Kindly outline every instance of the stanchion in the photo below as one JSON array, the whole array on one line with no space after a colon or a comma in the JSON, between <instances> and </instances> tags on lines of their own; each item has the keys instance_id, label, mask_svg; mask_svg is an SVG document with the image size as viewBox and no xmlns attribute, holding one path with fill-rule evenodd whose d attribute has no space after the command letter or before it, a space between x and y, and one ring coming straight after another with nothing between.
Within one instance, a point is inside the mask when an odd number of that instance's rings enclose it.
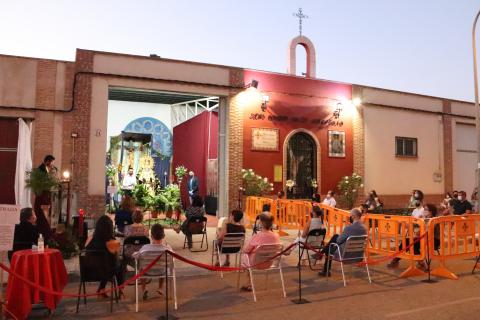
<instances>
[{"instance_id":1,"label":"stanchion","mask_svg":"<svg viewBox=\"0 0 480 320\"><path fill-rule=\"evenodd\" d=\"M428 227L426 232L427 246L427 259L428 275L428 279L425 279L420 282L429 283L435 283L438 281L431 279L431 266L430 251L429 242Z\"/></svg>"},{"instance_id":2,"label":"stanchion","mask_svg":"<svg viewBox=\"0 0 480 320\"><path fill-rule=\"evenodd\" d=\"M293 303L298 304L304 304L309 303L311 302L307 300L302 298L302 289L301 270L301 243L299 240L298 245L298 266L297 264L298 270L298 282L299 288L298 293L299 291L299 295L298 299L295 299L291 300ZM308 255L308 250L307 253Z\"/></svg>"},{"instance_id":3,"label":"stanchion","mask_svg":"<svg viewBox=\"0 0 480 320\"><path fill-rule=\"evenodd\" d=\"M164 252L165 258L165 280L166 284L165 291L166 291L165 298L166 296L165 303L166 306L165 315L159 317L158 320L173 320L180 319L174 315L170 314L169 313L169 288L168 269L168 252L166 251Z\"/></svg>"}]
</instances>

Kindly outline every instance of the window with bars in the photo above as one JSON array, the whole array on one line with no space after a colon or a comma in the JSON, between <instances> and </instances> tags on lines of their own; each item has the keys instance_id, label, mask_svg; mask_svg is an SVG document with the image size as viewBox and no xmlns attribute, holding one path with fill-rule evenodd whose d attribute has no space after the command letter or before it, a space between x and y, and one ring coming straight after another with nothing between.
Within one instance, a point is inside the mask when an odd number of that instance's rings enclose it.
<instances>
[{"instance_id":1,"label":"window with bars","mask_svg":"<svg viewBox=\"0 0 480 320\"><path fill-rule=\"evenodd\" d=\"M416 157L418 156L417 149L417 138L401 137L395 137L396 147L395 151L395 155L398 157Z\"/></svg>"}]
</instances>

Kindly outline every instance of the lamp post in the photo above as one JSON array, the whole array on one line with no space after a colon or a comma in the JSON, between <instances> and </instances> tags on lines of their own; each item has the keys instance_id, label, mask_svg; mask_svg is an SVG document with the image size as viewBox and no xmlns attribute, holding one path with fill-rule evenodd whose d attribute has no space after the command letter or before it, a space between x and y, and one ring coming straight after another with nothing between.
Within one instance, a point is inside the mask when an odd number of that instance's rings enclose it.
<instances>
[{"instance_id":1,"label":"lamp post","mask_svg":"<svg viewBox=\"0 0 480 320\"><path fill-rule=\"evenodd\" d=\"M68 170L63 172L63 180L67 185L67 201L66 216L65 225L66 227L69 225L70 213L70 209L71 201L70 203L71 194L70 181L71 183L70 177L70 173Z\"/></svg>"},{"instance_id":2,"label":"lamp post","mask_svg":"<svg viewBox=\"0 0 480 320\"><path fill-rule=\"evenodd\" d=\"M476 182L477 190L480 190L480 114L479 101L478 84L477 61L476 38L476 27L478 20L480 16L480 9L476 15L473 25L472 30L472 47L473 51L474 83L475 102L476 120L477 145L477 167L475 168L476 172Z\"/></svg>"}]
</instances>

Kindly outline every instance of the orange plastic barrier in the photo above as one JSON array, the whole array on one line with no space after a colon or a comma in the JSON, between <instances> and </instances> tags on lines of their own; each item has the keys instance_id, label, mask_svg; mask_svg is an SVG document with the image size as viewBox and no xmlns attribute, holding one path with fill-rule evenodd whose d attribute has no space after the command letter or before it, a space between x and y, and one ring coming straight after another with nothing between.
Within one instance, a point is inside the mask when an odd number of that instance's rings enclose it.
<instances>
[{"instance_id":1,"label":"orange plastic barrier","mask_svg":"<svg viewBox=\"0 0 480 320\"><path fill-rule=\"evenodd\" d=\"M368 214L364 216L364 224L368 231L369 242L367 248L367 256L370 260L372 254L378 254L386 256L393 256L410 261L410 265L401 275L402 278L422 275L425 273L416 267L416 261L423 261L426 256L426 239L425 235L426 229L426 225L423 219L418 219L411 216L397 216L373 214ZM416 254L414 248L418 246L412 245L415 241L419 241L419 246L420 250Z\"/></svg>"},{"instance_id":2,"label":"orange plastic barrier","mask_svg":"<svg viewBox=\"0 0 480 320\"><path fill-rule=\"evenodd\" d=\"M327 239L331 238L334 234L341 234L343 230L346 225L350 224L350 212L345 210L340 209L331 207L327 205L322 204L318 204L319 207L323 209L323 220L327 230L326 235Z\"/></svg>"},{"instance_id":3,"label":"orange plastic barrier","mask_svg":"<svg viewBox=\"0 0 480 320\"><path fill-rule=\"evenodd\" d=\"M478 238L480 231L480 214L472 214L463 216L444 216L431 219L428 225L429 254L432 261L438 261L439 265L431 271L431 275L453 279L459 279L456 275L447 269L446 264L446 260L457 259L463 259L480 255L480 247L478 242ZM438 248L435 248L435 237L437 240Z\"/></svg>"},{"instance_id":4,"label":"orange plastic barrier","mask_svg":"<svg viewBox=\"0 0 480 320\"><path fill-rule=\"evenodd\" d=\"M277 200L278 212L278 218L276 223L279 228L280 235L288 235L281 229L293 229L302 230L307 222L309 221L312 208L312 204L308 201L296 200Z\"/></svg>"},{"instance_id":5,"label":"orange plastic barrier","mask_svg":"<svg viewBox=\"0 0 480 320\"><path fill-rule=\"evenodd\" d=\"M270 198L248 196L246 199L245 211L245 215L246 215L249 221L247 227L250 228L252 227L258 214L262 212L263 205L268 204L269 204L271 208L270 212L274 213L274 200Z\"/></svg>"}]
</instances>

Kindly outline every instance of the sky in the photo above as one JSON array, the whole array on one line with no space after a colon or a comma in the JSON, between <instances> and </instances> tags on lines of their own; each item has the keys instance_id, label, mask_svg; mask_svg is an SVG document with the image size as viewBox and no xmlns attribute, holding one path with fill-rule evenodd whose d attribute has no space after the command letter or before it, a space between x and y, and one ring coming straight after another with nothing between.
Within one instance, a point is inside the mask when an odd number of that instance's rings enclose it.
<instances>
[{"instance_id":1,"label":"sky","mask_svg":"<svg viewBox=\"0 0 480 320\"><path fill-rule=\"evenodd\" d=\"M304 21L303 33L313 41L317 54L317 78L463 100L473 101L473 78L471 32L473 20L480 7L480 0L244 0L240 1L226 0L80 0L26 0L22 1L0 0L0 54L47 58L74 61L76 48L143 55L154 53L166 58L203 62L286 73L287 49L289 40L298 35L298 19L293 16L300 6L309 18ZM301 71L305 71L305 52L299 46L297 66Z\"/></svg>"}]
</instances>

